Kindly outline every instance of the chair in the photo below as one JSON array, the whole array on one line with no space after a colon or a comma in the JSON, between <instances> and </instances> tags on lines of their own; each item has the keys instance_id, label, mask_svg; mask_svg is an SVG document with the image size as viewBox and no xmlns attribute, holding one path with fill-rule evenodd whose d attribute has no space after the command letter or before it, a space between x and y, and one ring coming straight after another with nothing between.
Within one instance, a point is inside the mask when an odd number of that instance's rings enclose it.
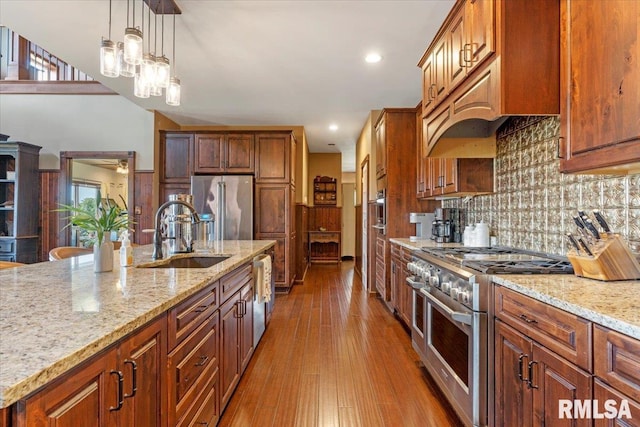
<instances>
[{"instance_id":1,"label":"chair","mask_svg":"<svg viewBox=\"0 0 640 427\"><path fill-rule=\"evenodd\" d=\"M59 260L82 255L93 254L93 249L72 246L63 246L49 250L49 260L53 261Z\"/></svg>"},{"instance_id":2,"label":"chair","mask_svg":"<svg viewBox=\"0 0 640 427\"><path fill-rule=\"evenodd\" d=\"M17 262L5 261L0 261L0 270L5 269L16 267L24 266L25 264Z\"/></svg>"}]
</instances>

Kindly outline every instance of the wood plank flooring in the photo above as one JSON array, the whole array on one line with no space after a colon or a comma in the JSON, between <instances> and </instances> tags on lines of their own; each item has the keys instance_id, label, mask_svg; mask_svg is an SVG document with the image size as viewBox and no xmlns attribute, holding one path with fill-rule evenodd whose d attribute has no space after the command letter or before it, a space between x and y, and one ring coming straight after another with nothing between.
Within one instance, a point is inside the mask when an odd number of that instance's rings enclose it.
<instances>
[{"instance_id":1,"label":"wood plank flooring","mask_svg":"<svg viewBox=\"0 0 640 427\"><path fill-rule=\"evenodd\" d=\"M323 427L374 426L458 426L462 425L432 382L411 346L410 336L379 299L363 291L359 276L354 274L352 261L336 265L312 264L303 284L294 286L289 295L277 295L272 320L218 426L318 426Z\"/></svg>"}]
</instances>

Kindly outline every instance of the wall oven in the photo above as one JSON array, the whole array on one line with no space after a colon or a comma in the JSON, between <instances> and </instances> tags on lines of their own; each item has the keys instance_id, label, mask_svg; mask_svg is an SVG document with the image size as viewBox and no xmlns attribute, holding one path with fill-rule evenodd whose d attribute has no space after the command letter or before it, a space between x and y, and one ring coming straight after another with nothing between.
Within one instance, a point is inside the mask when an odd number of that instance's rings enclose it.
<instances>
[{"instance_id":1,"label":"wall oven","mask_svg":"<svg viewBox=\"0 0 640 427\"><path fill-rule=\"evenodd\" d=\"M374 223L372 227L378 230L382 234L386 234L386 227L387 217L386 213L387 209L386 202L386 190L383 189L377 192L375 202L375 214Z\"/></svg>"}]
</instances>

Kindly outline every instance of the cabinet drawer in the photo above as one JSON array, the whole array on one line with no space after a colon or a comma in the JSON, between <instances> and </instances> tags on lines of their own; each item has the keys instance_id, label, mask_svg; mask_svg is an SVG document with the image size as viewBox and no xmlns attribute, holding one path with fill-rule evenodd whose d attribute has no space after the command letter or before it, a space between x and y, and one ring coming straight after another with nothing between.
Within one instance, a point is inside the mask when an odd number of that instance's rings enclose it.
<instances>
[{"instance_id":1,"label":"cabinet drawer","mask_svg":"<svg viewBox=\"0 0 640 427\"><path fill-rule=\"evenodd\" d=\"M616 389L640 402L640 341L619 333L597 325L594 328L594 373Z\"/></svg>"},{"instance_id":2,"label":"cabinet drawer","mask_svg":"<svg viewBox=\"0 0 640 427\"><path fill-rule=\"evenodd\" d=\"M182 419L177 423L177 427L196 426L215 426L218 421L220 413L219 409L218 392L218 382L219 374L217 370L211 378L205 378L201 381L203 386L199 384L197 388L202 390L193 403L188 409Z\"/></svg>"},{"instance_id":3,"label":"cabinet drawer","mask_svg":"<svg viewBox=\"0 0 640 427\"><path fill-rule=\"evenodd\" d=\"M402 249L399 245L395 244L391 244L390 246L391 250L391 255L400 259L402 258Z\"/></svg>"},{"instance_id":4,"label":"cabinet drawer","mask_svg":"<svg viewBox=\"0 0 640 427\"><path fill-rule=\"evenodd\" d=\"M592 341L591 322L569 313L500 286L495 287L495 316L504 321L553 351L586 370L592 373Z\"/></svg>"},{"instance_id":5,"label":"cabinet drawer","mask_svg":"<svg viewBox=\"0 0 640 427\"><path fill-rule=\"evenodd\" d=\"M203 323L181 344L168 356L169 377L171 382L171 397L169 403L173 406L183 407L182 401L193 386L204 372L218 367L218 350L219 336L218 321L219 313L217 312Z\"/></svg>"},{"instance_id":6,"label":"cabinet drawer","mask_svg":"<svg viewBox=\"0 0 640 427\"><path fill-rule=\"evenodd\" d=\"M169 311L169 323L168 328L169 332L168 336L169 349L173 349L177 345L181 343L185 338L217 309L219 305L219 282L217 281L201 291L181 303Z\"/></svg>"},{"instance_id":7,"label":"cabinet drawer","mask_svg":"<svg viewBox=\"0 0 640 427\"><path fill-rule=\"evenodd\" d=\"M245 284L252 279L252 264L248 263L243 266L237 268L237 269L220 279L220 286L222 295L221 299L223 303Z\"/></svg>"},{"instance_id":8,"label":"cabinet drawer","mask_svg":"<svg viewBox=\"0 0 640 427\"><path fill-rule=\"evenodd\" d=\"M12 240L0 240L0 253L13 253L14 251L14 241Z\"/></svg>"}]
</instances>

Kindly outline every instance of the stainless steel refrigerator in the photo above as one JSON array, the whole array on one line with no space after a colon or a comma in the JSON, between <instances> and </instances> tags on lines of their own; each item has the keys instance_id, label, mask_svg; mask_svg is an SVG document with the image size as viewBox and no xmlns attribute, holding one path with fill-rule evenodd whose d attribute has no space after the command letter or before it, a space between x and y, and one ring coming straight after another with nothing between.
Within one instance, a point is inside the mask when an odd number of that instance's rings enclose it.
<instances>
[{"instance_id":1,"label":"stainless steel refrigerator","mask_svg":"<svg viewBox=\"0 0 640 427\"><path fill-rule=\"evenodd\" d=\"M193 204L199 214L214 214L216 239L233 240L253 240L253 176L245 175L200 175L191 177L191 193L193 197Z\"/></svg>"}]
</instances>

